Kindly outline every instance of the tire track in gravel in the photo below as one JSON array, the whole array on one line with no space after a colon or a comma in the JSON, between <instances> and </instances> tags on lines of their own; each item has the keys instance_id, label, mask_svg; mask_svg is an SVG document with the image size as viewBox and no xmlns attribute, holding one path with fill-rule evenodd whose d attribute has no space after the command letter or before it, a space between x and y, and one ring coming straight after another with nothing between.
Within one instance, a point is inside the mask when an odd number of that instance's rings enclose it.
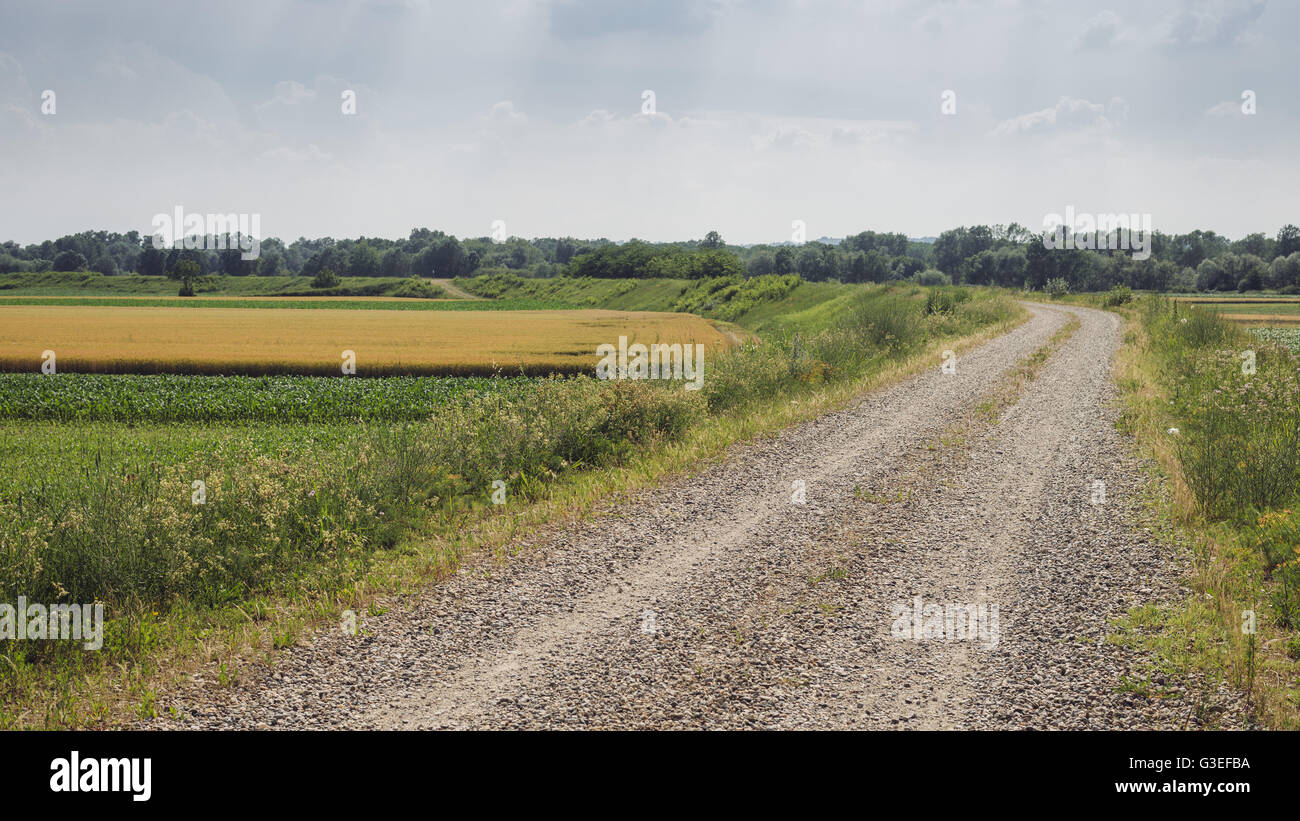
<instances>
[{"instance_id":1,"label":"tire track in gravel","mask_svg":"<svg viewBox=\"0 0 1300 821\"><path fill-rule=\"evenodd\" d=\"M1119 505L1088 510L1079 475L1100 472L1123 494L1129 470L1104 411L1110 354L1118 342L1117 319L1102 312L1030 305L1031 320L961 358L954 376L933 368L841 411L734 450L726 460L631 498L610 502L593 519L537 535L504 564L482 556L414 600L363 621L363 636L323 633L237 687L218 689L199 683L171 697L187 721L154 720L148 726L232 728L551 728L1017 726L1015 716L1035 715L1059 726L1115 726L1122 704L1110 712L1068 695L1076 666L1094 677L1109 669L1065 637L1104 630L1106 616L1144 590L1139 579L1173 588L1160 545L1131 528ZM1003 638L991 652L962 643L897 641L889 635L891 604L915 596L939 602L980 600L1000 603ZM1014 406L965 446L942 443L946 432L964 429L991 388L1067 321L1070 311L1084 323ZM863 497L909 486L914 496L905 504L878 504ZM1107 607L1089 610L1081 601L1088 594L1109 596ZM1107 572L1093 578L1079 571L1079 555ZM794 480L806 483L807 504L791 501ZM1063 685L1055 689L1024 686L1035 678ZM1080 601L1055 601L1063 586Z\"/></svg>"}]
</instances>

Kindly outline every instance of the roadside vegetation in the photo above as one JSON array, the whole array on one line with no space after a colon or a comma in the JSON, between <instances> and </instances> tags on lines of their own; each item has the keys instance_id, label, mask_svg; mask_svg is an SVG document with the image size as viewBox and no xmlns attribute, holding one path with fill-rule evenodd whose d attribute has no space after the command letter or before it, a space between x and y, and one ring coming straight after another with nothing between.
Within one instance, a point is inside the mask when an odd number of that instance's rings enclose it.
<instances>
[{"instance_id":1,"label":"roadside vegetation","mask_svg":"<svg viewBox=\"0 0 1300 821\"><path fill-rule=\"evenodd\" d=\"M103 651L83 652L64 642L0 641L0 717L15 727L99 726L153 713L158 689L185 670L216 668L218 682L232 682L241 664L253 662L380 596L409 592L453 570L468 550L511 550L516 529L583 512L598 501L721 454L729 444L805 419L937 357L936 346L958 348L1004 330L1024 315L1008 295L983 289L827 285L820 287L741 287L722 300L744 340L706 358L703 389L687 392L680 381L599 381L589 376L493 379L344 379L48 375L9 375L0 387L0 601L104 602L108 623ZM692 293L685 283L634 283L620 295L580 280L561 284L567 296L643 308L655 293L668 305ZM504 487L506 504L492 504L495 487ZM195 504L196 482L202 482L204 502Z\"/></svg>"},{"instance_id":2,"label":"roadside vegetation","mask_svg":"<svg viewBox=\"0 0 1300 821\"><path fill-rule=\"evenodd\" d=\"M1285 336L1254 334L1208 307L1148 295L1125 310L1128 320L1127 343L1119 362L1119 383L1126 401L1125 425L1148 447L1170 480L1171 494L1158 501L1171 527L1191 545L1190 596L1176 608L1137 608L1121 628L1120 640L1155 648L1166 673L1198 675L1209 689L1224 680L1247 693L1266 726L1300 729L1300 380L1300 361Z\"/></svg>"}]
</instances>

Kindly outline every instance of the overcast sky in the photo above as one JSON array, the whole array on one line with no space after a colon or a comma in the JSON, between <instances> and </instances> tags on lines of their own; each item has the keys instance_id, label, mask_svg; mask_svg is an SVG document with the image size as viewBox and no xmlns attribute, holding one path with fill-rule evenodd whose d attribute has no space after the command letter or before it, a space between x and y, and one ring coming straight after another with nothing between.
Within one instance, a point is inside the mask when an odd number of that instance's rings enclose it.
<instances>
[{"instance_id":1,"label":"overcast sky","mask_svg":"<svg viewBox=\"0 0 1300 821\"><path fill-rule=\"evenodd\" d=\"M1139 3L1019 2L778 2L774 0L465 0L268 0L210 3L85 1L0 4L0 238L28 243L88 229L149 231L154 214L171 211L258 213L266 236L405 236L414 226L482 237L501 219L510 235L663 240L697 238L715 228L731 243L789 240L793 219L806 222L808 239L874 229L926 236L960 224L1018 222L1039 228L1048 212L1149 213L1160 231L1211 228L1234 238L1300 221L1300 74L1296 54L1300 4L1257 0L1159 0ZM356 115L341 112L345 90L356 92ZM945 90L955 92L956 114L940 110ZM1255 92L1255 115L1241 112L1245 90ZM55 114L41 112L44 91L54 91ZM645 90L654 91L655 114L642 113Z\"/></svg>"}]
</instances>

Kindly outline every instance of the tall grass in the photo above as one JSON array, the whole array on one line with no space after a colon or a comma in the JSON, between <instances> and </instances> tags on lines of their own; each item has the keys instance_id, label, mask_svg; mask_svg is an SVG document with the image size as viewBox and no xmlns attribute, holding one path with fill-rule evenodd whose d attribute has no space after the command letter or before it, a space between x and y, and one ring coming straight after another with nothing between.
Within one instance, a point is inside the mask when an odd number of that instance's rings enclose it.
<instances>
[{"instance_id":1,"label":"tall grass","mask_svg":"<svg viewBox=\"0 0 1300 821\"><path fill-rule=\"evenodd\" d=\"M1182 307L1172 302L1151 297L1145 306L1145 321L1171 385L1175 413L1180 420L1177 449L1183 471L1202 514L1211 519L1251 517L1296 497L1300 474L1300 360L1284 348L1261 341L1209 311Z\"/></svg>"},{"instance_id":2,"label":"tall grass","mask_svg":"<svg viewBox=\"0 0 1300 821\"><path fill-rule=\"evenodd\" d=\"M1300 448L1300 358L1286 347L1255 337L1211 311L1183 306L1151 296L1142 309L1142 318L1171 401L1177 432L1171 431L1181 471L1199 513L1207 523L1217 523L1219 533L1249 549L1257 559L1277 623L1286 629L1300 627Z\"/></svg>"}]
</instances>

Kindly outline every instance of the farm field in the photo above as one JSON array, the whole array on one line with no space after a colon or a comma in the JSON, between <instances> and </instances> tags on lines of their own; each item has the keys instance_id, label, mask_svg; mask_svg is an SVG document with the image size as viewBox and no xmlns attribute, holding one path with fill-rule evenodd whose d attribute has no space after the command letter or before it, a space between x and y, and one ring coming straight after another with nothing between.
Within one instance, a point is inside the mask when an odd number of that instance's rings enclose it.
<instances>
[{"instance_id":1,"label":"farm field","mask_svg":"<svg viewBox=\"0 0 1300 821\"><path fill-rule=\"evenodd\" d=\"M532 374L593 372L597 346L629 336L629 342L700 343L709 355L726 346L727 338L706 320L687 314L590 310L568 311L513 311L507 320L501 312L475 311L422 312L401 310L342 310L213 308L206 310L153 306L128 309L108 306L0 305L0 370L38 373L43 350L54 351L60 372L216 374L342 374L343 351L355 352L357 376L494 374L524 371Z\"/></svg>"},{"instance_id":2,"label":"farm field","mask_svg":"<svg viewBox=\"0 0 1300 821\"><path fill-rule=\"evenodd\" d=\"M1283 327L1250 327L1249 331L1253 337L1285 347L1293 353L1300 354L1300 327L1287 328Z\"/></svg>"},{"instance_id":3,"label":"farm field","mask_svg":"<svg viewBox=\"0 0 1300 821\"><path fill-rule=\"evenodd\" d=\"M694 437L739 437L759 407L794 412L792 402L892 367L924 346L1010 323L1019 315L1009 299L989 291L955 291L948 310L931 313L925 289L870 286L800 289L797 301L755 305L754 316L799 308L801 340L765 331L760 344L731 344L713 322L690 313L630 310L385 310L382 300L327 300L358 310L225 307L136 306L131 298L101 304L10 304L0 306L0 354L14 355L23 372L0 374L0 594L107 602L110 624L104 654L83 655L56 645L0 646L0 696L9 706L7 726L87 726L127 710L149 716L162 660L236 649L292 643L295 627L357 600L360 580L400 570L427 579L456 568L467 524L489 525L501 511L488 500L495 481L507 483L511 504L543 502L568 482L589 482L634 459L660 459ZM672 382L604 381L585 376L521 377L517 362L529 373L594 370L596 346L624 335L646 342L700 342L708 345L706 379L698 392ZM684 293L682 282L564 283L565 298L668 307ZM258 376L76 373L79 355L99 366L210 369L222 362L292 365L300 373ZM343 348L357 351L358 373L447 368L449 362L478 366L496 356L502 376L396 376L350 379L336 377ZM554 296L509 295L477 304L486 309ZM832 327L808 310L842 301ZM43 349L57 350L58 373L38 372ZM39 714L27 706L47 702L52 687L57 705ZM195 481L204 482L206 502L192 503ZM244 307L263 300L231 299Z\"/></svg>"},{"instance_id":4,"label":"farm field","mask_svg":"<svg viewBox=\"0 0 1300 821\"><path fill-rule=\"evenodd\" d=\"M1178 297L1173 301L1180 306L1193 306L1200 310L1212 311L1237 324L1249 327L1283 326L1300 325L1300 298L1280 296L1274 297Z\"/></svg>"}]
</instances>

